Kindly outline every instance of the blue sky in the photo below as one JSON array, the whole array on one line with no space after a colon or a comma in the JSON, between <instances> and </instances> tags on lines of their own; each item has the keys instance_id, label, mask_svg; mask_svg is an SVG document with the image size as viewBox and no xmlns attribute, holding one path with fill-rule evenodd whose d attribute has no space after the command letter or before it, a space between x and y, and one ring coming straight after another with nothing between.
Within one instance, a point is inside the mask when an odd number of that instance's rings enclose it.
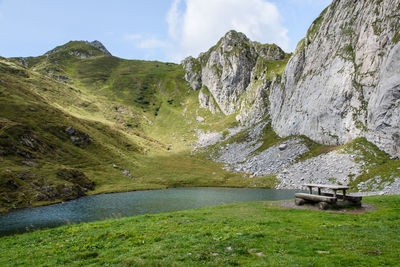
<instances>
[{"instance_id":1,"label":"blue sky","mask_svg":"<svg viewBox=\"0 0 400 267\"><path fill-rule=\"evenodd\" d=\"M228 30L233 29L244 32L250 39L264 43L276 43L289 52L294 50L298 41L303 38L310 24L332 0L145 0L116 0L112 1L100 0L0 0L0 55L4 57L23 56L38 56L55 47L71 40L100 40L113 55L124 58L178 62L188 55L196 56L210 47Z\"/></svg>"}]
</instances>

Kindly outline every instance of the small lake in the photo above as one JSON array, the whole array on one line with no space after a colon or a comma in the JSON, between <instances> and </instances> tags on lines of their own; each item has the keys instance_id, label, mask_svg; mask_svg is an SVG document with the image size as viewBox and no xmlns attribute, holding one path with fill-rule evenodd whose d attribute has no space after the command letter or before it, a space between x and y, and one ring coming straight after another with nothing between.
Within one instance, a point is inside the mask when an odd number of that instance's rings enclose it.
<instances>
[{"instance_id":1,"label":"small lake","mask_svg":"<svg viewBox=\"0 0 400 267\"><path fill-rule=\"evenodd\" d=\"M137 191L120 193L104 194L83 197L75 200L63 203L40 207L23 209L0 215L0 236L25 232L29 227L29 230L54 227L71 223L85 222L139 215L182 210L237 202L262 201L292 199L297 191L289 190L235 188L196 187L191 187L187 188L175 188L160 190Z\"/></svg>"}]
</instances>

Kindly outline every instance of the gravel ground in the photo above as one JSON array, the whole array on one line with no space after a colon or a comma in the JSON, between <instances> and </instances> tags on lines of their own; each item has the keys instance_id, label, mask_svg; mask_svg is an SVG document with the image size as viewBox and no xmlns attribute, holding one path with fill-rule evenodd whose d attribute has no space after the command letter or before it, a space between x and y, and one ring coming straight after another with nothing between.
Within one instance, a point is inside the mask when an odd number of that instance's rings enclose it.
<instances>
[{"instance_id":1,"label":"gravel ground","mask_svg":"<svg viewBox=\"0 0 400 267\"><path fill-rule=\"evenodd\" d=\"M257 141L252 141L250 142L237 143L227 144L224 148L223 146L220 152L219 151L220 155L215 161L229 164L230 165L234 165L237 163L246 161L247 157L263 144L261 142L257 143L255 142Z\"/></svg>"},{"instance_id":2,"label":"gravel ground","mask_svg":"<svg viewBox=\"0 0 400 267\"><path fill-rule=\"evenodd\" d=\"M280 172L277 177L282 182L276 187L279 189L300 189L304 183L331 184L349 184L349 175L356 177L361 174L361 169L362 163L356 163L354 159L353 155L338 153L337 151L334 151L297 163L287 167Z\"/></svg>"},{"instance_id":3,"label":"gravel ground","mask_svg":"<svg viewBox=\"0 0 400 267\"><path fill-rule=\"evenodd\" d=\"M373 191L365 192L359 192L355 194L363 196L374 195L389 195L400 194L400 177L396 177L392 183L388 182L383 183L380 187L376 186L377 182L378 184L380 178L371 179L365 182L358 184L358 187L361 191L368 190L367 187L368 189Z\"/></svg>"},{"instance_id":4,"label":"gravel ground","mask_svg":"<svg viewBox=\"0 0 400 267\"><path fill-rule=\"evenodd\" d=\"M222 133L220 132L204 132L201 130L197 130L198 140L196 145L194 149L195 150L199 148L202 148L213 145L217 143L228 139L234 135L245 129L244 127L240 126L236 127L227 129L228 130L228 134L224 137Z\"/></svg>"},{"instance_id":5,"label":"gravel ground","mask_svg":"<svg viewBox=\"0 0 400 267\"><path fill-rule=\"evenodd\" d=\"M201 148L213 145L222 140L223 136L223 134L219 132L208 132L206 133L200 130L197 130L198 138L197 144L196 145L194 149L195 151L197 148Z\"/></svg>"},{"instance_id":6,"label":"gravel ground","mask_svg":"<svg viewBox=\"0 0 400 267\"><path fill-rule=\"evenodd\" d=\"M287 146L284 150L279 150L279 145L273 146L254 156L250 157L243 162L234 166L235 171L240 172L250 173L256 176L261 176L273 173L277 173L281 169L289 165L300 155L308 151L307 146L302 143L301 144L301 140L295 138L285 142Z\"/></svg>"},{"instance_id":7,"label":"gravel ground","mask_svg":"<svg viewBox=\"0 0 400 267\"><path fill-rule=\"evenodd\" d=\"M213 160L227 164L224 168L230 171L250 174L250 177L272 174L276 174L280 182L276 189L302 189L304 183L337 184L342 184L347 185L350 181L350 177L358 177L362 172L363 162L356 162L354 155L344 153L344 151L332 151L304 161L302 162L294 163L295 159L302 154L308 151L307 146L303 144L301 139L297 138L290 139L281 144L273 146L259 153L254 153L263 143L257 141L261 135L266 123L261 123L251 128L237 127L228 129L228 134L224 137L222 133L214 132L205 133L198 130L199 139L196 148L206 147L228 139L234 135L244 130L248 130L248 140L240 143L232 143L221 147L217 157ZM365 196L368 195L377 195L400 194L400 177L394 177L393 182L380 183L378 178L374 177L369 180L358 185L360 192L354 194Z\"/></svg>"}]
</instances>

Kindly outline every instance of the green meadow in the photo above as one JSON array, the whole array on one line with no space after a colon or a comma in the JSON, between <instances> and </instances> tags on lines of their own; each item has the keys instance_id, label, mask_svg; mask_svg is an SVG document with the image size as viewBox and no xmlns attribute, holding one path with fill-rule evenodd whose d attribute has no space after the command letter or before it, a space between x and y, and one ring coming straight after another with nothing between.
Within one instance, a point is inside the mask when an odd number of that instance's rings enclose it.
<instances>
[{"instance_id":1,"label":"green meadow","mask_svg":"<svg viewBox=\"0 0 400 267\"><path fill-rule=\"evenodd\" d=\"M0 265L5 266L151 266L312 266L397 266L400 261L400 241L397 237L400 230L400 196L395 196L364 197L363 202L372 205L375 209L362 213L349 213L283 208L280 202L254 202L224 205L176 212L116 219L71 225L0 238Z\"/></svg>"}]
</instances>

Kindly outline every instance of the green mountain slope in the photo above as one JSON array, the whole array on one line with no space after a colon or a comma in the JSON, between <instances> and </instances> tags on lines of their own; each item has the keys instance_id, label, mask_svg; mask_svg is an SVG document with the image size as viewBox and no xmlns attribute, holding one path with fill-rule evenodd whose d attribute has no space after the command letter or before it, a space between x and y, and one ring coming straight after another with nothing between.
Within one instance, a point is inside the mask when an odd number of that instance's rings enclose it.
<instances>
[{"instance_id":1,"label":"green mountain slope","mask_svg":"<svg viewBox=\"0 0 400 267\"><path fill-rule=\"evenodd\" d=\"M80 103L59 103L66 100L57 96L52 99L69 112L79 116L91 117L97 120L104 120L119 124L124 130L140 135L144 134L148 137L153 137L167 144L172 144L175 149L184 150L195 140L192 135L187 135L197 123L195 116L199 115L208 118L207 125L198 124L196 128L205 130L216 129L222 130L227 125L231 125L234 121L233 117L227 118L220 114L214 115L205 110L198 110L197 92L190 89L184 79L184 71L180 65L169 63L120 59L103 53L95 48L85 43L73 41L54 49L39 58L18 59L32 70L59 80L79 90L88 99ZM185 136L185 142L175 141L169 136Z\"/></svg>"}]
</instances>

